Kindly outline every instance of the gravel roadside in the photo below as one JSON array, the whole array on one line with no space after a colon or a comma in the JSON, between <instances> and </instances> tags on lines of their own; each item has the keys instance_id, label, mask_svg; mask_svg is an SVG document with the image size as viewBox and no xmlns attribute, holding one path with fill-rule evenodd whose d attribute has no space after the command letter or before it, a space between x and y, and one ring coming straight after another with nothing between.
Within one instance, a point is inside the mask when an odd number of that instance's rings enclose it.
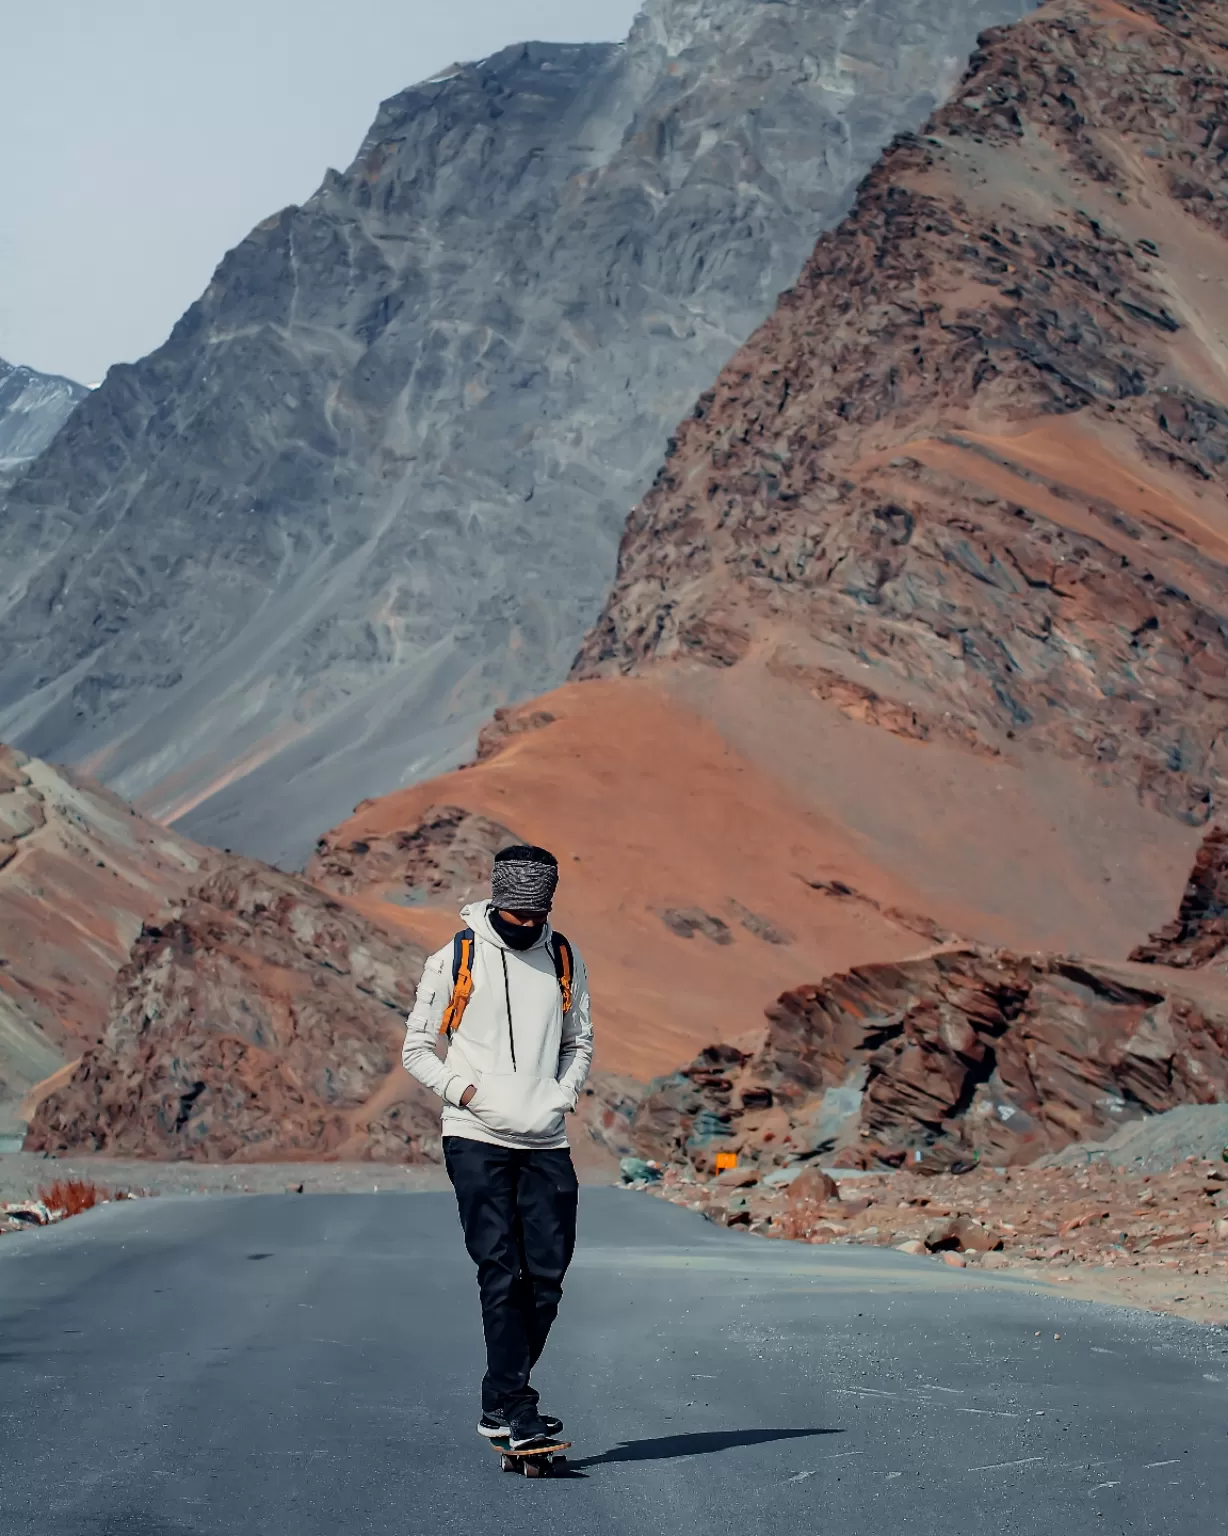
<instances>
[{"instance_id":1,"label":"gravel roadside","mask_svg":"<svg viewBox=\"0 0 1228 1536\"><path fill-rule=\"evenodd\" d=\"M54 1156L20 1151L0 1153L0 1202L34 1199L39 1189L59 1180L82 1179L108 1191L168 1195L277 1194L300 1191L305 1194L433 1191L451 1188L442 1165L402 1165L368 1162L279 1162L237 1163L165 1162L83 1155ZM573 1149L573 1158L582 1184L612 1184L618 1180L618 1164L612 1155L583 1138Z\"/></svg>"}]
</instances>

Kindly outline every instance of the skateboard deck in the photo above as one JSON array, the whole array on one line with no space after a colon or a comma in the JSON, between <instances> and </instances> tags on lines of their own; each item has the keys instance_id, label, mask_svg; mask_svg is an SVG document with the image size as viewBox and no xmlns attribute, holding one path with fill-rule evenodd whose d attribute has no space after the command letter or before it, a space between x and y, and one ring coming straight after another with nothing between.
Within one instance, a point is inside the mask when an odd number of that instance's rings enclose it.
<instances>
[{"instance_id":1,"label":"skateboard deck","mask_svg":"<svg viewBox=\"0 0 1228 1536\"><path fill-rule=\"evenodd\" d=\"M505 1472L518 1472L529 1478L564 1474L568 1468L566 1458L562 1453L571 1447L573 1442L551 1441L543 1445L516 1450L511 1449L507 1438L489 1440L491 1447L499 1452L501 1470Z\"/></svg>"}]
</instances>

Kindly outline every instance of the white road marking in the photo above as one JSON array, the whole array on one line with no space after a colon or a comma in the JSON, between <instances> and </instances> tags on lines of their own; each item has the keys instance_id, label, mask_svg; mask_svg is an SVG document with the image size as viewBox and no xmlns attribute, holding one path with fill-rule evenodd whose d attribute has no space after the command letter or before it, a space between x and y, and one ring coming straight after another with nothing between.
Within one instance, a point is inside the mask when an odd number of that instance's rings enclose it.
<instances>
[{"instance_id":1,"label":"white road marking","mask_svg":"<svg viewBox=\"0 0 1228 1536\"><path fill-rule=\"evenodd\" d=\"M834 1388L834 1392L846 1395L859 1395L891 1399L898 1399L900 1394L877 1389L860 1389ZM1018 1413L1002 1410L986 1410L953 1405L953 1410L983 1416L1019 1417ZM935 1388L931 1390L948 1391L955 1391L956 1389ZM913 1395L917 1395L920 1389L909 1389Z\"/></svg>"},{"instance_id":2,"label":"white road marking","mask_svg":"<svg viewBox=\"0 0 1228 1536\"><path fill-rule=\"evenodd\" d=\"M821 1468L807 1470L786 1479L786 1483L798 1483L818 1474ZM842 1452L823 1459L840 1459L865 1454L859 1451Z\"/></svg>"},{"instance_id":3,"label":"white road marking","mask_svg":"<svg viewBox=\"0 0 1228 1536\"><path fill-rule=\"evenodd\" d=\"M976 1472L1007 1469L1037 1463L1043 1461L1045 1457L1034 1457L1014 1461L975 1467L967 1470L971 1472Z\"/></svg>"}]
</instances>

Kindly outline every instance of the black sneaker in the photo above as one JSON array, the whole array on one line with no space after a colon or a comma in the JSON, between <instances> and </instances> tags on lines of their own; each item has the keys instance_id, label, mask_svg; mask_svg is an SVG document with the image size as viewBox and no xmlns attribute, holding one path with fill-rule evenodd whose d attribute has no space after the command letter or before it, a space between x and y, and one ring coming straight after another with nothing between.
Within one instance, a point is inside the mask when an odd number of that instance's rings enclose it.
<instances>
[{"instance_id":1,"label":"black sneaker","mask_svg":"<svg viewBox=\"0 0 1228 1536\"><path fill-rule=\"evenodd\" d=\"M511 1424L505 1415L493 1413L483 1413L477 1428L479 1434L488 1439L498 1439L508 1437ZM563 1428L563 1420L547 1414L541 1414L540 1419L546 1425L547 1433L552 1437L560 1435Z\"/></svg>"},{"instance_id":2,"label":"black sneaker","mask_svg":"<svg viewBox=\"0 0 1228 1536\"><path fill-rule=\"evenodd\" d=\"M551 1430L551 1424L559 1424L559 1420L548 1420L533 1409L512 1421L509 1428L509 1447L512 1451L531 1449L539 1445L544 1448L549 1446L556 1431Z\"/></svg>"}]
</instances>

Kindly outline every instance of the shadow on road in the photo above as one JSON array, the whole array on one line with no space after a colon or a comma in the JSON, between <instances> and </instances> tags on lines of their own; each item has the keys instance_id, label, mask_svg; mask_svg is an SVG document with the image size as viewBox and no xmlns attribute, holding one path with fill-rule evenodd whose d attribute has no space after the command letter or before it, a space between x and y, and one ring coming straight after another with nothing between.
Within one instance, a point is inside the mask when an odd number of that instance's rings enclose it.
<instances>
[{"instance_id":1,"label":"shadow on road","mask_svg":"<svg viewBox=\"0 0 1228 1536\"><path fill-rule=\"evenodd\" d=\"M801 1429L762 1429L738 1431L710 1431L671 1435L622 1443L601 1455L571 1461L570 1466L578 1471L610 1463L680 1458L714 1453L742 1446L752 1446L776 1441L843 1433L839 1430L820 1428Z\"/></svg>"}]
</instances>

